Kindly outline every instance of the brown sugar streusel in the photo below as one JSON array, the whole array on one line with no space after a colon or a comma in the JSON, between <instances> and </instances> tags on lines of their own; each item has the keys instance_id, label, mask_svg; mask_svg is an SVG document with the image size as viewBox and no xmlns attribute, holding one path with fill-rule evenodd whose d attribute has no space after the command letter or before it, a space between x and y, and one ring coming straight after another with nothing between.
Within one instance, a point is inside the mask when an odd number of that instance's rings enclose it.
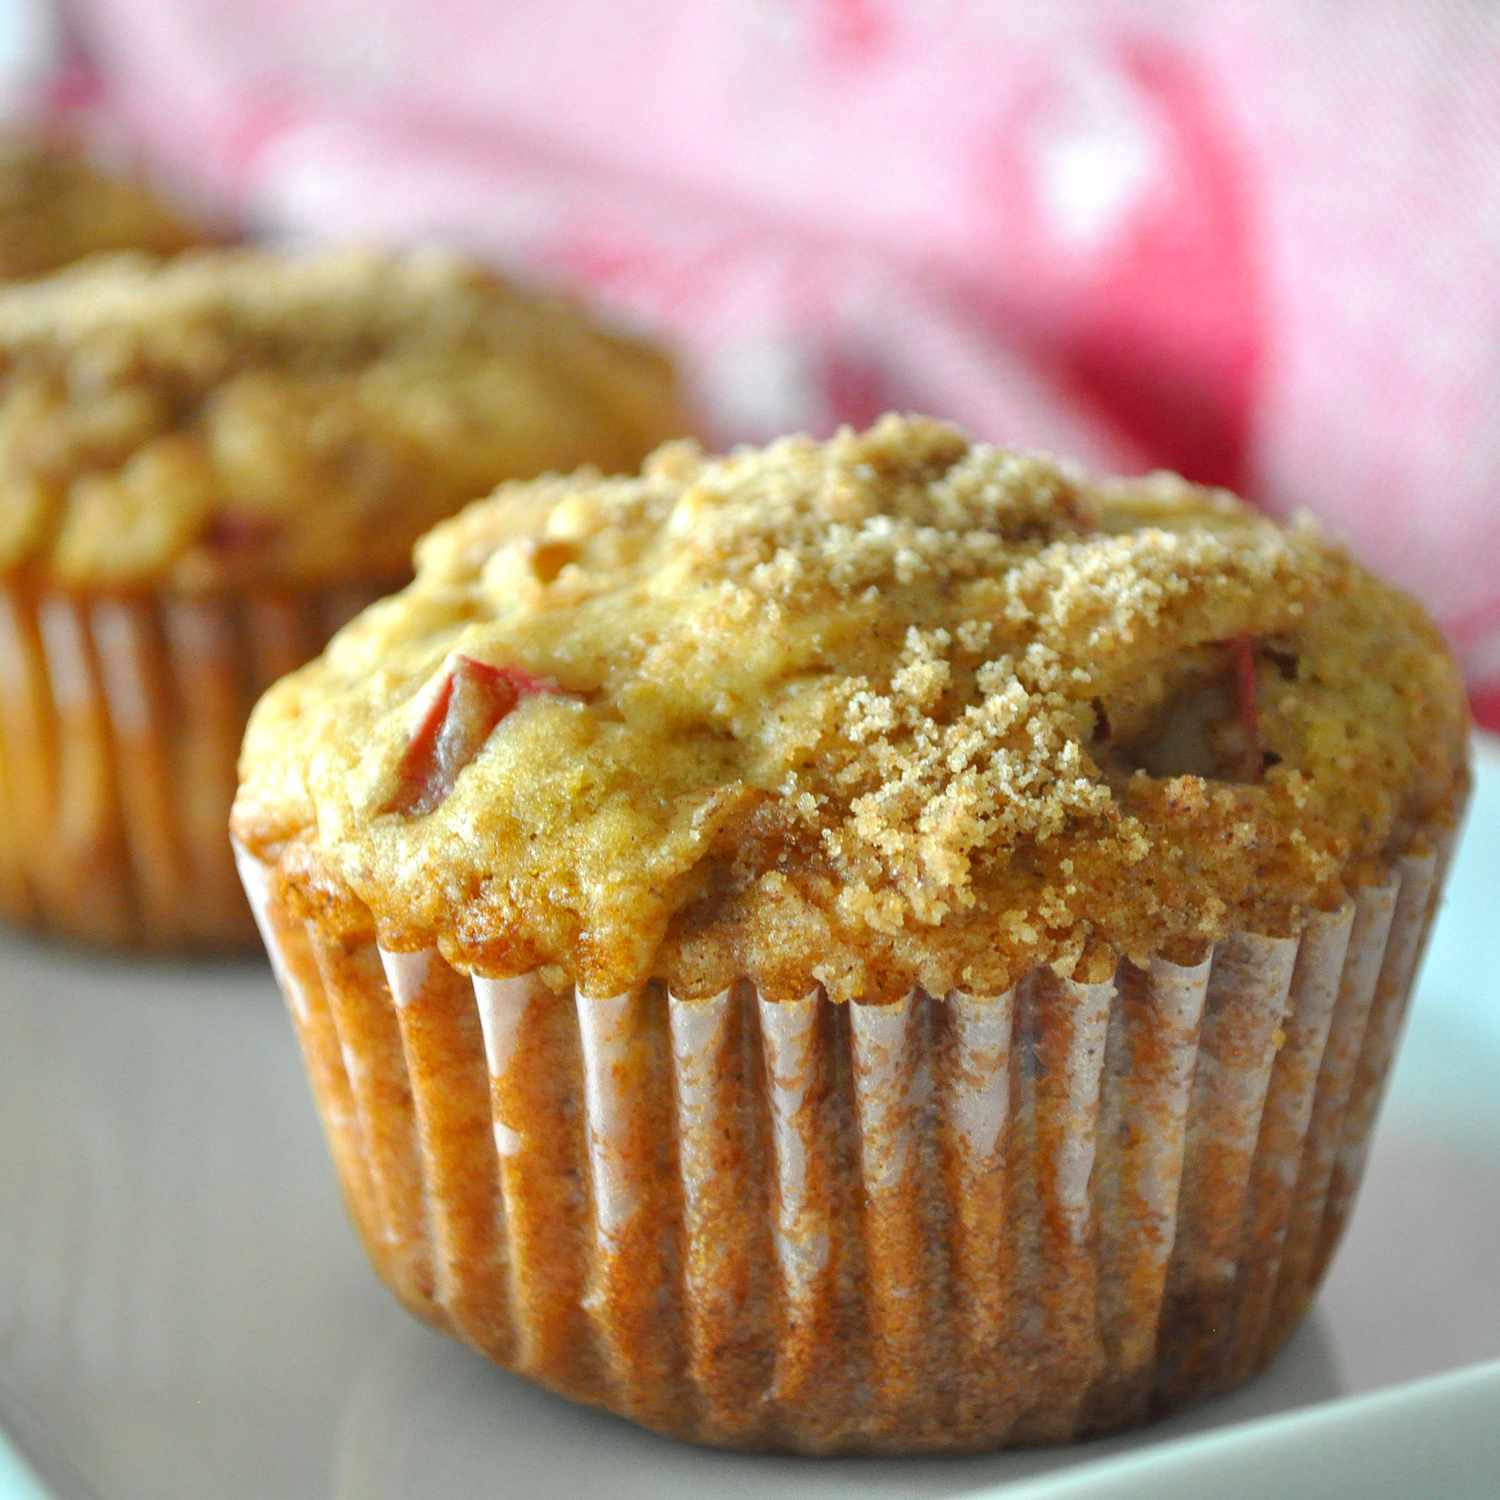
<instances>
[{"instance_id":1,"label":"brown sugar streusel","mask_svg":"<svg viewBox=\"0 0 1500 1500\"><path fill-rule=\"evenodd\" d=\"M197 252L162 264L131 256L108 257L0 295L0 480L8 495L0 517L0 569L32 568L64 584L91 587L159 586L200 591L256 583L290 586L403 577L415 537L499 480L578 466L633 467L650 448L686 425L671 364L656 348L607 329L568 301L515 288L493 273L437 252L335 252L293 257L248 249Z\"/></svg>"},{"instance_id":2,"label":"brown sugar streusel","mask_svg":"<svg viewBox=\"0 0 1500 1500\"><path fill-rule=\"evenodd\" d=\"M772 995L801 995L818 983L835 999L1001 992L1038 964L1083 982L1156 951L1188 959L1228 931L1287 932L1310 910L1329 909L1453 811L1464 790L1467 714L1455 665L1418 605L1372 577L1308 522L1284 530L1228 496L1163 475L1100 482L1054 460L976 444L939 422L888 416L868 431L707 457L689 443L663 447L635 479L585 473L502 488L423 540L416 583L345 629L323 657L269 693L250 726L235 822L239 836L325 911L368 912L388 947L438 946L458 966L494 976L541 968L604 996L657 977L681 995L711 995L742 975Z\"/></svg>"}]
</instances>

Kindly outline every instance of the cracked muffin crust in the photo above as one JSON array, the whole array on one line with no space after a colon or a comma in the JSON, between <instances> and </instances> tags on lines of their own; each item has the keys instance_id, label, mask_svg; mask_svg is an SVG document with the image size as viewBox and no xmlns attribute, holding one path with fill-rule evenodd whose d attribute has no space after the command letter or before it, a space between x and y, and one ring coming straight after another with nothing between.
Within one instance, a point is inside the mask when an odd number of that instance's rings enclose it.
<instances>
[{"instance_id":1,"label":"cracked muffin crust","mask_svg":"<svg viewBox=\"0 0 1500 1500\"><path fill-rule=\"evenodd\" d=\"M129 256L108 257L0 295L0 569L33 568L62 583L82 587L163 587L196 592L246 584L313 585L404 576L415 537L501 480L591 464L632 469L652 446L685 426L671 364L654 347L603 329L570 302L518 290L497 276L445 255L342 252L293 257L248 249L192 253L164 265Z\"/></svg>"},{"instance_id":2,"label":"cracked muffin crust","mask_svg":"<svg viewBox=\"0 0 1500 1500\"><path fill-rule=\"evenodd\" d=\"M416 583L342 632L322 658L273 690L255 713L234 826L252 851L272 852L309 901L369 914L389 947L438 947L459 967L494 976L540 968L599 996L661 978L681 995L713 995L738 976L785 997L821 984L833 999L1002 991L1039 964L1082 982L1157 951L1188 960L1229 931L1290 933L1310 910L1330 910L1414 844L1419 829L1451 822L1466 782L1467 707L1453 661L1417 604L1370 576L1308 523L1283 530L1230 497L1166 476L1098 482L1052 460L977 445L938 422L888 417L867 432L708 457L685 443L662 448L635 479L577 476L503 488L423 540Z\"/></svg>"}]
</instances>

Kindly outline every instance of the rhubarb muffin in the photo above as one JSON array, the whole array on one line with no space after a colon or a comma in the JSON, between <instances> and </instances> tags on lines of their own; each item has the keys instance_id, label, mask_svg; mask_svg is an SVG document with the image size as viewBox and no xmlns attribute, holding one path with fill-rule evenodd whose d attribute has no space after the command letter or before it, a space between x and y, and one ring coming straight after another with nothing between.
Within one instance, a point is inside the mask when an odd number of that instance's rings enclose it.
<instances>
[{"instance_id":1,"label":"rhubarb muffin","mask_svg":"<svg viewBox=\"0 0 1500 1500\"><path fill-rule=\"evenodd\" d=\"M0 281L38 277L92 254L133 250L167 256L214 238L207 227L169 204L139 178L107 171L75 144L32 134L0 135Z\"/></svg>"},{"instance_id":2,"label":"rhubarb muffin","mask_svg":"<svg viewBox=\"0 0 1500 1500\"><path fill-rule=\"evenodd\" d=\"M974 444L946 424L888 417L868 431L707 457L685 442L662 447L635 478L579 476L505 487L424 538L414 584L345 627L321 658L273 688L251 718L233 824L245 880L286 994L349 1206L379 1273L418 1314L550 1388L695 1441L818 1452L974 1449L1109 1431L1242 1381L1271 1357L1306 1310L1345 1220L1467 784L1465 694L1438 633L1414 602L1372 578L1309 524L1283 530L1228 496L1172 477L1098 481L1053 460Z\"/></svg>"},{"instance_id":3,"label":"rhubarb muffin","mask_svg":"<svg viewBox=\"0 0 1500 1500\"><path fill-rule=\"evenodd\" d=\"M110 255L0 293L0 911L47 932L153 948L253 942L254 926L235 875L226 831L238 750L249 710L263 689L315 653L339 624L410 577L410 548L420 533L503 480L583 465L628 469L683 424L671 364L654 348L607 330L566 301L521 291L495 276L440 255L327 253L299 259L245 250L200 250L165 261Z\"/></svg>"}]
</instances>

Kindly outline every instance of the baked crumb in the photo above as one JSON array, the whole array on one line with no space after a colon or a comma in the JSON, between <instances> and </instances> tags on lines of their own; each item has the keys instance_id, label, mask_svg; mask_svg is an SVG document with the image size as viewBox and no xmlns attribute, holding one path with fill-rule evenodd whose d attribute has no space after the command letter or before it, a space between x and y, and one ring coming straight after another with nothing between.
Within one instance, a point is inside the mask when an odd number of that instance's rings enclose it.
<instances>
[{"instance_id":1,"label":"baked crumb","mask_svg":"<svg viewBox=\"0 0 1500 1500\"><path fill-rule=\"evenodd\" d=\"M987 447L927 419L887 417L869 430L710 457L681 442L660 450L636 479L567 478L504 487L421 542L417 583L345 630L322 660L272 690L251 724L235 828L327 902L352 893L396 947L438 942L456 963L491 974L554 963L595 996L661 977L682 994L712 993L740 974L786 996L821 982L835 998L878 998L911 988L998 993L1039 963L1082 974L1107 954L1137 958L1240 928L1282 932L1376 873L1421 824L1449 816L1465 778L1467 716L1460 679L1435 629L1411 600L1376 581L1312 528L1281 529L1229 497L1166 476L1098 483L1059 461ZM545 677L563 690L519 703L420 817L389 812L403 754L459 658ZM1255 763L1247 763L1245 692L1256 692Z\"/></svg>"}]
</instances>

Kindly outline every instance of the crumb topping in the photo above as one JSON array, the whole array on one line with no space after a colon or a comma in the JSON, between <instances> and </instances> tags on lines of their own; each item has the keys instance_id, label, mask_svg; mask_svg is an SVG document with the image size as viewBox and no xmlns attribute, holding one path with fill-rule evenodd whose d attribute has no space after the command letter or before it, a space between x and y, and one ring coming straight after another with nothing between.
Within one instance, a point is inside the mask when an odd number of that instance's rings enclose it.
<instances>
[{"instance_id":1,"label":"crumb topping","mask_svg":"<svg viewBox=\"0 0 1500 1500\"><path fill-rule=\"evenodd\" d=\"M520 291L489 273L437 253L283 255L243 250L196 251L163 264L132 256L104 257L0 295L0 568L36 567L56 582L101 587L147 584L197 590L252 583L304 584L405 578L413 541L430 526L503 480L591 464L625 470L684 425L670 363L651 347L607 331L563 300Z\"/></svg>"},{"instance_id":2,"label":"crumb topping","mask_svg":"<svg viewBox=\"0 0 1500 1500\"><path fill-rule=\"evenodd\" d=\"M254 715L234 826L311 901L370 913L391 946L441 945L452 961L490 975L548 966L594 996L659 977L684 994L710 994L740 974L783 996L821 982L838 999L954 989L996 994L1038 963L1087 979L1115 956L1194 950L1229 929L1288 930L1308 908L1332 905L1452 810L1466 775L1467 708L1453 661L1418 605L1372 578L1308 523L1282 530L1232 498L1167 476L1100 482L1050 458L989 448L929 419L887 417L868 431L707 457L685 442L663 447L629 480L585 474L504 487L421 542L417 582L346 628L321 659L272 690ZM421 755L419 798L405 797L414 750L456 744L462 754ZM437 722L462 701L460 724Z\"/></svg>"},{"instance_id":3,"label":"crumb topping","mask_svg":"<svg viewBox=\"0 0 1500 1500\"><path fill-rule=\"evenodd\" d=\"M139 181L106 172L75 146L30 135L0 135L0 281L40 276L90 254L131 249L168 256L209 239L206 229L189 221Z\"/></svg>"}]
</instances>

